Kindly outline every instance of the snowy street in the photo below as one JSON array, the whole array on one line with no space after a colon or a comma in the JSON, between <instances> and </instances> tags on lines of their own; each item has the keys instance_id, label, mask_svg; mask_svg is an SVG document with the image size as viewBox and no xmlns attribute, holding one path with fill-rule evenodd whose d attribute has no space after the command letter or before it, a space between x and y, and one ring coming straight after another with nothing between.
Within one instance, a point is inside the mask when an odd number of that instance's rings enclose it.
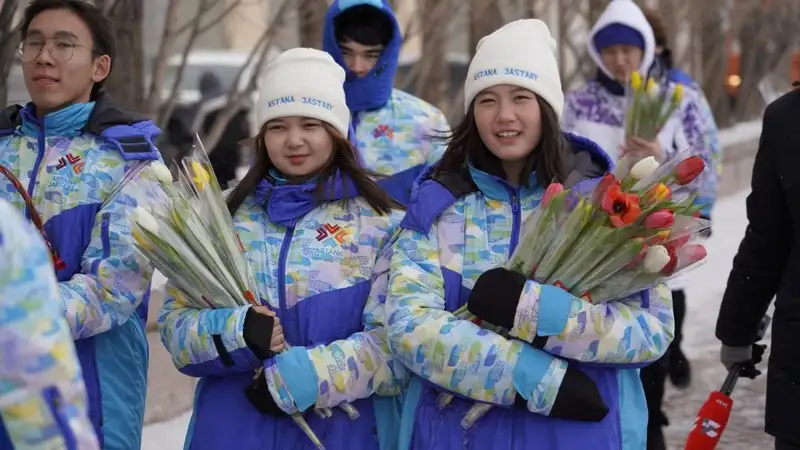
<instances>
[{"instance_id":1,"label":"snowy street","mask_svg":"<svg viewBox=\"0 0 800 450\"><path fill-rule=\"evenodd\" d=\"M745 201L748 191L742 191L719 200L714 212L713 236L707 244L709 255L708 262L691 273L690 286L687 291L687 317L685 327L684 350L692 362L693 382L691 387L683 392L668 386L665 402L671 425L665 431L671 449L682 449L697 412L711 391L719 388L727 374L718 359L719 344L713 334L719 306L731 265L746 226ZM766 377L763 375L754 381L744 379L739 382L733 395L734 403L733 415L718 448L729 450L765 448L772 445L771 437L763 433L763 414L765 398ZM181 450L189 418L188 413L169 421L145 427L142 450ZM766 363L762 363L761 371L766 371Z\"/></svg>"}]
</instances>

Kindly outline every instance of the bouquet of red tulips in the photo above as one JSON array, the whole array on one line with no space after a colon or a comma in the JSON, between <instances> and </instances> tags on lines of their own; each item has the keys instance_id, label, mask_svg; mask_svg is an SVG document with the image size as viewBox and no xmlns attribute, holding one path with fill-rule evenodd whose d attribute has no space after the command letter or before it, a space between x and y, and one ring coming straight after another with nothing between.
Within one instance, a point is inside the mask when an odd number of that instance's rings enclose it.
<instances>
[{"instance_id":1,"label":"bouquet of red tulips","mask_svg":"<svg viewBox=\"0 0 800 450\"><path fill-rule=\"evenodd\" d=\"M607 174L595 184L566 189L558 183L550 184L538 207L523 224L522 238L506 267L540 283L557 286L592 303L609 302L655 286L704 261L706 256L705 247L694 242L709 226L708 221L698 217L701 206L695 205L693 193L681 198L680 192L704 171L704 159L683 152L661 166L652 156L639 161L627 173ZM462 421L462 427L468 428L492 406L478 402ZM508 332L476 319L465 306L454 312L458 318L475 321L481 326L503 334ZM451 394L441 394L438 404L444 408L452 399ZM534 336L515 336L524 340Z\"/></svg>"}]
</instances>

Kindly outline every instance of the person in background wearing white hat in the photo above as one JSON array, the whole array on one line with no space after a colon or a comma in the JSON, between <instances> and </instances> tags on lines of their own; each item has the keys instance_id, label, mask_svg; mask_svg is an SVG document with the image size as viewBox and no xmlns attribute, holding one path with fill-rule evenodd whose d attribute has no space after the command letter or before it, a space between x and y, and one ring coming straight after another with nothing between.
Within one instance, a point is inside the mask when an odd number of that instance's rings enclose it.
<instances>
[{"instance_id":1,"label":"person in background wearing white hat","mask_svg":"<svg viewBox=\"0 0 800 450\"><path fill-rule=\"evenodd\" d=\"M370 169L387 177L380 180L380 185L398 201L406 204L415 178L429 165L439 160L444 149L440 137L451 131L445 115L436 107L406 92L393 88L403 38L400 27L388 0L334 0L330 6L325 19L323 35L323 48L345 69L347 77L344 86L347 104L352 115L353 141L365 166Z\"/></svg>"},{"instance_id":2,"label":"person in background wearing white hat","mask_svg":"<svg viewBox=\"0 0 800 450\"><path fill-rule=\"evenodd\" d=\"M640 450L645 446L646 408L637 368L662 356L672 338L673 319L669 289L663 286L606 304L593 305L554 286L539 284L503 267L519 242L522 224L538 204L547 185L554 181L578 189L590 185L613 167L606 153L592 141L562 132L559 125L564 99L555 55L556 43L541 20L527 19L510 23L479 41L465 84L465 119L456 128L441 161L420 179L411 197L402 232L394 247L386 309L388 341L395 358L415 374L405 394L399 449L438 450L462 448L467 440L471 448L547 450L551 449ZM512 340L455 317L452 312L465 304L478 318L511 330ZM459 423L476 399L496 406L467 431ZM436 398L442 391L457 394L449 407L440 409Z\"/></svg>"},{"instance_id":3,"label":"person in background wearing white hat","mask_svg":"<svg viewBox=\"0 0 800 450\"><path fill-rule=\"evenodd\" d=\"M245 449L316 449L288 414L310 412L304 417L328 450L377 450L394 441L398 412L395 397L403 385L404 366L394 364L386 345L382 323L391 243L404 213L358 164L355 151L346 138L350 117L342 88L346 73L326 52L298 47L282 53L265 69L264 122L256 139L256 161L242 181L228 194L227 202L248 261L256 277L263 306L213 310L189 309L178 293L170 289L159 319L163 342L181 373L201 378L185 448L196 450ZM349 401L361 414L355 421L336 406ZM325 419L309 411L316 408L334 408L332 417ZM263 368L262 374L254 380L254 369Z\"/></svg>"},{"instance_id":4,"label":"person in background wearing white hat","mask_svg":"<svg viewBox=\"0 0 800 450\"><path fill-rule=\"evenodd\" d=\"M632 0L612 0L592 28L588 44L588 51L598 67L597 77L586 85L568 94L566 98L563 122L564 129L595 140L616 160L628 154L629 165L642 158L652 156L662 162L677 153L691 148L704 158L706 165L704 173L679 195L688 195L690 191L697 194L696 204L705 205L701 213L706 220L710 217L717 190L717 158L713 141L714 129L708 129L698 93L689 87L685 88L682 103L667 122L654 142L635 137L624 141L624 119L626 112L625 85L631 73L637 71L645 78L653 65L656 49L656 39L652 28L643 11ZM648 423L648 450L659 450L665 448L662 427L669 424L661 408L665 382L671 360L677 362L672 366L683 370L683 377L672 377L677 387L686 388L690 382L689 364L680 349L682 324L686 309L685 283L687 275L669 281L672 290L676 317L675 342L663 360L642 370L642 378L647 396L650 416ZM661 88L672 89L676 82L662 79L656 81L669 83Z\"/></svg>"},{"instance_id":5,"label":"person in background wearing white hat","mask_svg":"<svg viewBox=\"0 0 800 450\"><path fill-rule=\"evenodd\" d=\"M39 233L10 202L0 199L0 265L0 374L0 449L42 449L99 450L98 440L88 414L88 400L80 365L68 324L59 305L59 292L51 255Z\"/></svg>"}]
</instances>

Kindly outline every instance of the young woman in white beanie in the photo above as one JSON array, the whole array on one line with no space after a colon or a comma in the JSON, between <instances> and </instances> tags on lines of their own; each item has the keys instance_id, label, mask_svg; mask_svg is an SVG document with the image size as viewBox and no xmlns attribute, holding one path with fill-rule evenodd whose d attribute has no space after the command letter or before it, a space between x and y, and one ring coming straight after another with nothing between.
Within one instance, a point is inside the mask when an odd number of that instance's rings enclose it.
<instances>
[{"instance_id":1,"label":"young woman in white beanie","mask_svg":"<svg viewBox=\"0 0 800 450\"><path fill-rule=\"evenodd\" d=\"M315 449L311 442L288 415L304 411L306 420L328 450L374 450L390 448L396 437L392 420L397 418L396 399L405 371L402 365L395 365L389 355L382 324L391 244L403 214L358 164L355 152L346 138L350 116L343 93L344 70L325 52L301 48L286 51L267 67L265 75L264 122L256 139L256 163L228 196L228 205L247 258L256 276L263 306L215 310L190 309L177 292L170 292L159 318L163 342L181 373L200 378L185 448L202 450L239 449ZM355 421L336 406L349 401L361 414ZM316 408L334 408L332 417L324 419L310 411ZM262 375L254 380L254 369L264 368Z\"/></svg>"},{"instance_id":2,"label":"young woman in white beanie","mask_svg":"<svg viewBox=\"0 0 800 450\"><path fill-rule=\"evenodd\" d=\"M541 285L503 268L519 241L522 222L537 206L546 186L554 180L576 188L606 173L613 166L605 152L588 140L560 132L559 123L563 100L555 56L555 43L544 23L534 18L512 22L480 40L465 83L465 118L455 131L440 163L417 182L393 255L386 310L389 346L394 356L415 374L405 394L399 448L420 450L481 449L551 449L638 450L645 446L646 408L636 368L660 357L673 337L669 290L662 286L609 304L593 305L553 286ZM464 304L479 318L512 330L512 334L522 325L538 330L531 342L506 338L450 314ZM468 431L459 425L464 415L477 399L496 405ZM445 409L437 406L437 396L442 392L455 393L456 399Z\"/></svg>"}]
</instances>

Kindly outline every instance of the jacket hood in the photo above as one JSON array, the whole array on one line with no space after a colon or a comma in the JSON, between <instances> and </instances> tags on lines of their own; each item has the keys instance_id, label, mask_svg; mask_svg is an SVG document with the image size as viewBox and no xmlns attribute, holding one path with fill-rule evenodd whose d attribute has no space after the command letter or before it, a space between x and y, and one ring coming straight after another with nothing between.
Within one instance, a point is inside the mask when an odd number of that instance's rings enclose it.
<instances>
[{"instance_id":1,"label":"jacket hood","mask_svg":"<svg viewBox=\"0 0 800 450\"><path fill-rule=\"evenodd\" d=\"M328 9L325 19L323 34L323 49L331 55L338 64L344 68L347 76L344 87L348 107L353 114L359 111L376 109L384 106L390 99L394 85L394 79L397 69L400 50L403 42L402 33L399 24L393 11L387 0L335 0ZM378 61L370 73L360 79L347 67L335 36L334 19L349 8L360 5L367 5L375 7L389 17L394 27L391 41L384 49Z\"/></svg>"},{"instance_id":2,"label":"jacket hood","mask_svg":"<svg viewBox=\"0 0 800 450\"><path fill-rule=\"evenodd\" d=\"M599 49L595 48L594 39L598 32L610 25L615 24L625 25L641 33L645 45L642 62L638 70L641 75L646 76L653 62L655 55L655 40L653 31L641 9L631 0L612 0L592 28L587 44L589 54L599 68L608 76L613 79L613 75L603 64Z\"/></svg>"}]
</instances>

